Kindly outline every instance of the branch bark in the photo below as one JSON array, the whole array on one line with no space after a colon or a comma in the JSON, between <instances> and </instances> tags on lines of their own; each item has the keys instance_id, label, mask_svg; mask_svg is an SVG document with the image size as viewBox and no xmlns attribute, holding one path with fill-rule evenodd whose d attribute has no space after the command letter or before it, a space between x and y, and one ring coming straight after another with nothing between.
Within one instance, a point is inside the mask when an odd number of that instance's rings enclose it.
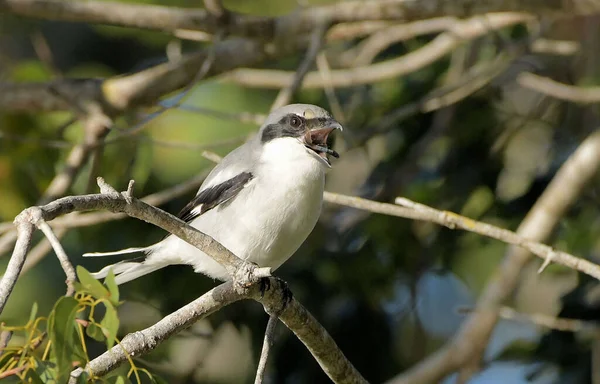
<instances>
[{"instance_id":1,"label":"branch bark","mask_svg":"<svg viewBox=\"0 0 600 384\"><path fill-rule=\"evenodd\" d=\"M119 3L107 1L88 1L84 2L53 0L0 0L0 11L22 16L52 20L98 23L171 32L179 29L200 31L213 34L222 29L226 34L258 38L267 40L275 38L283 32L293 30L300 33L305 33L314 29L318 23L326 20L334 23L368 21L395 20L405 22L443 16L469 17L477 14L497 12L526 12L531 14L557 17L590 15L600 12L600 0L570 0L562 1L528 0L477 1L469 0L440 0L412 1L408 0L348 1L325 6L312 7L283 16L274 18L250 16L228 12L224 18L202 9Z\"/></svg>"},{"instance_id":2,"label":"branch bark","mask_svg":"<svg viewBox=\"0 0 600 384\"><path fill-rule=\"evenodd\" d=\"M16 112L23 111L33 111L46 112L64 110L69 110L72 106L65 100L80 100L82 104L92 104L100 107L103 113L110 117L116 116L128 109L155 103L163 96L183 88L195 79L199 69L212 52L214 56L213 63L204 78L211 77L241 66L252 66L265 60L270 57L263 43L244 39L233 39L222 42L198 52L187 55L175 63L164 63L129 75L112 77L105 80L95 79L59 79L49 83L38 83L22 84L0 83L0 108ZM285 47L291 51L298 49L306 42L299 40L298 45L290 44Z\"/></svg>"},{"instance_id":3,"label":"branch bark","mask_svg":"<svg viewBox=\"0 0 600 384\"><path fill-rule=\"evenodd\" d=\"M258 280L270 276L270 268L259 268L239 258L209 236L204 234L175 217L159 209L137 200L132 196L133 186L131 182L126 192L119 193L99 178L98 183L102 193L89 195L65 197L45 205L26 209L14 220L19 230L17 243L7 269L0 282L0 312L2 311L18 277L30 245L35 223L42 221L49 221L63 214L81 210L104 209L114 212L124 212L129 215L156 225L179 237L197 247L223 265L230 272L234 282L227 282L209 292L190 304L173 313L146 330L127 336L121 343L89 363L85 370L99 376L106 374L127 359L123 347L131 355L143 353L155 348L159 343L175 333L185 328L198 319L208 315L225 305L241 299L250 298L262 303L269 313L278 313L282 321L306 346L329 377L336 383L367 383L346 358L326 331L301 304L294 300L282 308L282 303L285 296L282 286L277 279L271 277L271 289L263 295L257 285ZM78 369L74 376L80 375L82 371Z\"/></svg>"},{"instance_id":4,"label":"branch bark","mask_svg":"<svg viewBox=\"0 0 600 384\"><path fill-rule=\"evenodd\" d=\"M403 56L369 65L346 69L331 70L330 75L330 85L334 87L347 87L378 82L408 74L432 63L450 53L466 41L474 39L491 31L509 26L534 20L533 16L522 13L501 13L474 17L464 21L457 22L451 30L439 35L429 43L418 49ZM254 69L241 68L224 75L223 79L248 87L267 88L282 88L293 81L295 73L290 71ZM325 85L319 72L315 71L307 73L301 87L307 89L321 88Z\"/></svg>"},{"instance_id":5,"label":"branch bark","mask_svg":"<svg viewBox=\"0 0 600 384\"><path fill-rule=\"evenodd\" d=\"M83 370L79 369L72 375L76 377L84 371L97 376L103 376L127 360L126 351L132 356L136 356L149 352L171 336L188 327L196 321L205 317L232 303L244 299L252 299L260 302L270 311L279 312L280 319L300 340L307 348L333 382L338 383L368 383L345 357L329 334L300 303L293 299L282 309L283 287L277 278L270 278L271 288L262 296L258 285L254 285L243 291L236 290L233 283L229 282L224 283L213 289L194 301L167 316L155 324L141 331L130 334L123 339L120 344L89 362Z\"/></svg>"}]
</instances>

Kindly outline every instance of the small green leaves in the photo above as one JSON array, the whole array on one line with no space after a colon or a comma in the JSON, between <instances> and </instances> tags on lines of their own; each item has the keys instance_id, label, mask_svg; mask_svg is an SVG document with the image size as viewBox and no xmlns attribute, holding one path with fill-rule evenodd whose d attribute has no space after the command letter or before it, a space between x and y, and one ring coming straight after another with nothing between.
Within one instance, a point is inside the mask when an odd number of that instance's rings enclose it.
<instances>
[{"instance_id":1,"label":"small green leaves","mask_svg":"<svg viewBox=\"0 0 600 384\"><path fill-rule=\"evenodd\" d=\"M52 344L51 355L56 366L58 382L64 382L73 368L75 362L84 363L86 360L81 343L78 336L78 326L75 320L79 307L79 302L72 297L61 297L57 302L48 320L48 332L50 340Z\"/></svg>"},{"instance_id":2,"label":"small green leaves","mask_svg":"<svg viewBox=\"0 0 600 384\"><path fill-rule=\"evenodd\" d=\"M101 327L95 323L89 323L89 324L86 329L86 335L95 340L101 342L105 342L106 338Z\"/></svg>"},{"instance_id":3,"label":"small green leaves","mask_svg":"<svg viewBox=\"0 0 600 384\"><path fill-rule=\"evenodd\" d=\"M114 306L118 306L119 302L119 292L118 287L115 280L115 276L112 270L113 269L111 269L105 280L105 283L108 288L109 292L109 300Z\"/></svg>"},{"instance_id":4,"label":"small green leaves","mask_svg":"<svg viewBox=\"0 0 600 384\"><path fill-rule=\"evenodd\" d=\"M82 266L77 266L76 270L78 279L80 283L75 285L78 292L83 292L88 293L97 299L105 298L110 300L110 295L109 291Z\"/></svg>"},{"instance_id":5,"label":"small green leaves","mask_svg":"<svg viewBox=\"0 0 600 384\"><path fill-rule=\"evenodd\" d=\"M106 338L107 347L110 349L114 344L116 340L117 333L119 326L119 320L116 309L112 305L107 305L105 315L101 322L102 331L103 331Z\"/></svg>"},{"instance_id":6,"label":"small green leaves","mask_svg":"<svg viewBox=\"0 0 600 384\"><path fill-rule=\"evenodd\" d=\"M118 317L119 293L114 274L111 271L105 280L105 286L97 280L83 267L78 266L76 270L79 281L76 284L76 294L72 297L62 297L58 299L47 318L39 315L37 303L32 305L28 321L24 326L7 327L25 341L21 349L11 349L0 355L0 372L17 367L23 367L20 373L27 382L38 384L51 383L66 383L73 368L85 365L89 359L87 343L92 339L106 344L108 350L118 342L117 335L120 322ZM118 384L131 384L126 374L116 379ZM88 381L89 377L84 374L76 382L82 384ZM133 372L147 372L132 365Z\"/></svg>"},{"instance_id":7,"label":"small green leaves","mask_svg":"<svg viewBox=\"0 0 600 384\"><path fill-rule=\"evenodd\" d=\"M32 306L32 307L29 318L28 323L33 323L35 320L37 315L38 307L37 302L34 302Z\"/></svg>"}]
</instances>

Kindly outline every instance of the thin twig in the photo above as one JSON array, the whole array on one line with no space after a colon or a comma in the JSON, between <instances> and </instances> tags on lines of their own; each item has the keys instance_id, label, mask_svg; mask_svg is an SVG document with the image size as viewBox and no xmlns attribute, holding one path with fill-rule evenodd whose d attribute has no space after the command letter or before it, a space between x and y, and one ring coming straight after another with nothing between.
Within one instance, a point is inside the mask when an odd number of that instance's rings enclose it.
<instances>
[{"instance_id":1,"label":"thin twig","mask_svg":"<svg viewBox=\"0 0 600 384\"><path fill-rule=\"evenodd\" d=\"M272 314L274 315L270 315L266 328L263 343L261 354L254 383L257 384L262 384L264 377L269 354L270 350L274 343L275 339L275 332L276 326L279 320L277 315Z\"/></svg>"},{"instance_id":2,"label":"thin twig","mask_svg":"<svg viewBox=\"0 0 600 384\"><path fill-rule=\"evenodd\" d=\"M308 7L301 11L275 18L259 17L230 13L223 23L223 18L203 9L183 8L145 4L130 4L108 1L65 2L60 0L1 0L0 11L22 16L52 20L97 23L170 32L179 29L197 30L212 34L222 30L229 35L245 36L255 38L272 39L279 33L285 34L294 31L305 33L314 29L321 20L328 19L333 23L392 20L407 22L443 16L452 16L463 18L478 14L504 12L526 12L536 15L545 15L555 17L568 17L597 14L600 9L600 4L594 1L574 2L553 2L536 0L518 1L494 1L474 2L470 0L455 0L450 2L446 0L416 1L394 0L364 1L365 0L343 1L328 5L316 7Z\"/></svg>"},{"instance_id":3,"label":"thin twig","mask_svg":"<svg viewBox=\"0 0 600 384\"><path fill-rule=\"evenodd\" d=\"M121 132L117 135L109 140L104 141L104 146L114 142L119 141L137 134L148 125L150 121L154 120L168 111L180 107L195 85L207 75L211 69L216 57L216 48L221 39L221 34L215 36L214 42L209 48L206 59L205 59L193 78L178 94L174 102L168 105L162 105L159 110L150 114L132 127L126 130Z\"/></svg>"},{"instance_id":4,"label":"thin twig","mask_svg":"<svg viewBox=\"0 0 600 384\"><path fill-rule=\"evenodd\" d=\"M517 78L517 82L524 87L561 100L584 104L596 103L600 102L600 87L589 86L585 87L565 84L554 80L550 78L541 76L528 72L523 72Z\"/></svg>"},{"instance_id":5,"label":"thin twig","mask_svg":"<svg viewBox=\"0 0 600 384\"><path fill-rule=\"evenodd\" d=\"M331 87L347 87L378 82L405 75L413 72L428 65L445 56L462 44L495 30L521 23L525 23L534 19L531 15L515 13L499 13L485 16L486 21L485 25L481 23L482 16L476 17L459 22L448 32L441 34L424 46L403 56L369 65L347 69L331 70ZM294 72L279 70L251 69L246 68L234 70L223 76L223 79L248 87L279 89L291 83L295 75ZM320 72L308 72L302 84L302 89L319 89L324 87Z\"/></svg>"},{"instance_id":6,"label":"thin twig","mask_svg":"<svg viewBox=\"0 0 600 384\"><path fill-rule=\"evenodd\" d=\"M310 69L316 57L320 50L324 40L324 35L327 29L327 25L323 23L318 26L312 34L309 47L304 58L298 67L291 82L280 91L272 105L271 110L272 111L281 107L289 103L293 95L300 87L306 75Z\"/></svg>"},{"instance_id":7,"label":"thin twig","mask_svg":"<svg viewBox=\"0 0 600 384\"><path fill-rule=\"evenodd\" d=\"M373 62L377 55L393 44L427 34L449 30L460 20L454 17L441 17L430 19L417 21L410 23L394 25L375 33L364 40L358 45L342 54L342 61L348 61L352 60L351 65L355 67L367 65Z\"/></svg>"},{"instance_id":8,"label":"thin twig","mask_svg":"<svg viewBox=\"0 0 600 384\"><path fill-rule=\"evenodd\" d=\"M67 291L66 296L72 296L75 290L74 285L77 278L75 270L61 244L59 240L56 236L47 222L40 217L35 223L36 227L42 231L51 245L57 257L66 276Z\"/></svg>"},{"instance_id":9,"label":"thin twig","mask_svg":"<svg viewBox=\"0 0 600 384\"><path fill-rule=\"evenodd\" d=\"M24 365L13 368L0 373L0 379L3 379L17 374L29 368L29 364L24 364Z\"/></svg>"},{"instance_id":10,"label":"thin twig","mask_svg":"<svg viewBox=\"0 0 600 384\"><path fill-rule=\"evenodd\" d=\"M94 225L110 221L122 219L128 217L127 214L106 212L95 212L83 214L79 212L75 212L58 218L50 222L50 226L56 230L57 237L59 237L58 231L65 228L81 227ZM140 200L150 205L159 206L194 190L198 189L210 171L204 171L188 180L174 186L144 197ZM36 252L34 247L28 256L24 268L24 272L34 265L27 267ZM4 230L14 230L14 223L2 223L0 226L0 233ZM15 234L17 232L9 232ZM49 248L45 252L51 248Z\"/></svg>"},{"instance_id":11,"label":"thin twig","mask_svg":"<svg viewBox=\"0 0 600 384\"><path fill-rule=\"evenodd\" d=\"M44 259L53 248L49 241L47 237L43 237L36 245L32 247L28 254L25 262L22 269L21 274L23 275L37 265L40 261ZM54 233L57 239L61 240L65 236L68 231L68 228L54 228Z\"/></svg>"},{"instance_id":12,"label":"thin twig","mask_svg":"<svg viewBox=\"0 0 600 384\"><path fill-rule=\"evenodd\" d=\"M531 323L549 329L568 332L583 332L595 335L600 335L600 326L597 322L587 321L576 319L556 317L540 313L522 313L513 308L506 306L501 306L498 311L498 316L506 320ZM458 313L471 313L475 312L475 308L469 308L463 307L457 309Z\"/></svg>"},{"instance_id":13,"label":"thin twig","mask_svg":"<svg viewBox=\"0 0 600 384\"><path fill-rule=\"evenodd\" d=\"M337 121L344 125L346 122L346 118L343 112L342 107L335 93L335 90L332 85L331 80L331 69L328 62L327 58L324 52L322 52L317 56L316 60L318 71L320 72L324 86L324 91L330 105L332 114Z\"/></svg>"},{"instance_id":14,"label":"thin twig","mask_svg":"<svg viewBox=\"0 0 600 384\"><path fill-rule=\"evenodd\" d=\"M77 175L89 158L92 151L104 138L108 134L112 121L105 115L100 112L95 112L87 117L85 124L85 137L83 141L74 147L68 156L63 167L62 171L57 174L51 182L38 202L38 204L45 204L55 199L64 195L72 185Z\"/></svg>"}]
</instances>

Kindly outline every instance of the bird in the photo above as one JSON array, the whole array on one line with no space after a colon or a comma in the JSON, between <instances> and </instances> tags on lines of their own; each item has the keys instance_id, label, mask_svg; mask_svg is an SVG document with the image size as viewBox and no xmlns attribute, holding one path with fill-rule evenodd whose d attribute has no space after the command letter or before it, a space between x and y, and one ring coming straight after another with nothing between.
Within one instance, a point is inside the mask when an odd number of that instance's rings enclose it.
<instances>
[{"instance_id":1,"label":"bird","mask_svg":"<svg viewBox=\"0 0 600 384\"><path fill-rule=\"evenodd\" d=\"M240 258L263 267L270 267L273 272L292 256L313 230L320 215L323 199L326 172L332 167L329 155L339 159L339 154L328 146L329 135L336 130L343 130L342 126L324 108L307 104L291 104L278 108L270 113L256 135L224 157L208 175L195 196L179 213L178 217L200 231L212 237ZM232 279L225 268L205 253L170 233L161 241L149 246L123 249L118 251L86 253L84 257L95 257L139 253L143 256L109 265L92 274L97 279L105 278L112 269L117 284L122 284L170 265L184 264L192 266L195 272L203 274L216 280L227 281Z\"/></svg>"}]
</instances>

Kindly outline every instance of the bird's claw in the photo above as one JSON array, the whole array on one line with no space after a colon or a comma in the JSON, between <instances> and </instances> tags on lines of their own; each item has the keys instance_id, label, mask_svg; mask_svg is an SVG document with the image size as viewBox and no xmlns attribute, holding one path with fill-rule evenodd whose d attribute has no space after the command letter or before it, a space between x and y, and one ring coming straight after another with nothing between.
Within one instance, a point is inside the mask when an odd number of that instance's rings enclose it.
<instances>
[{"instance_id":1,"label":"bird's claw","mask_svg":"<svg viewBox=\"0 0 600 384\"><path fill-rule=\"evenodd\" d=\"M289 287L287 282L277 277L273 276L273 277L277 282L282 293L282 300L281 304L282 306L281 310L285 309L287 305L291 302L293 298L293 294ZM260 288L261 298L264 298L265 293L271 289L271 282L270 278L266 277L260 280Z\"/></svg>"},{"instance_id":2,"label":"bird's claw","mask_svg":"<svg viewBox=\"0 0 600 384\"><path fill-rule=\"evenodd\" d=\"M262 277L259 282L260 286L259 290L260 290L261 299L264 298L264 294L271 288L271 283L269 278L267 277Z\"/></svg>"}]
</instances>

